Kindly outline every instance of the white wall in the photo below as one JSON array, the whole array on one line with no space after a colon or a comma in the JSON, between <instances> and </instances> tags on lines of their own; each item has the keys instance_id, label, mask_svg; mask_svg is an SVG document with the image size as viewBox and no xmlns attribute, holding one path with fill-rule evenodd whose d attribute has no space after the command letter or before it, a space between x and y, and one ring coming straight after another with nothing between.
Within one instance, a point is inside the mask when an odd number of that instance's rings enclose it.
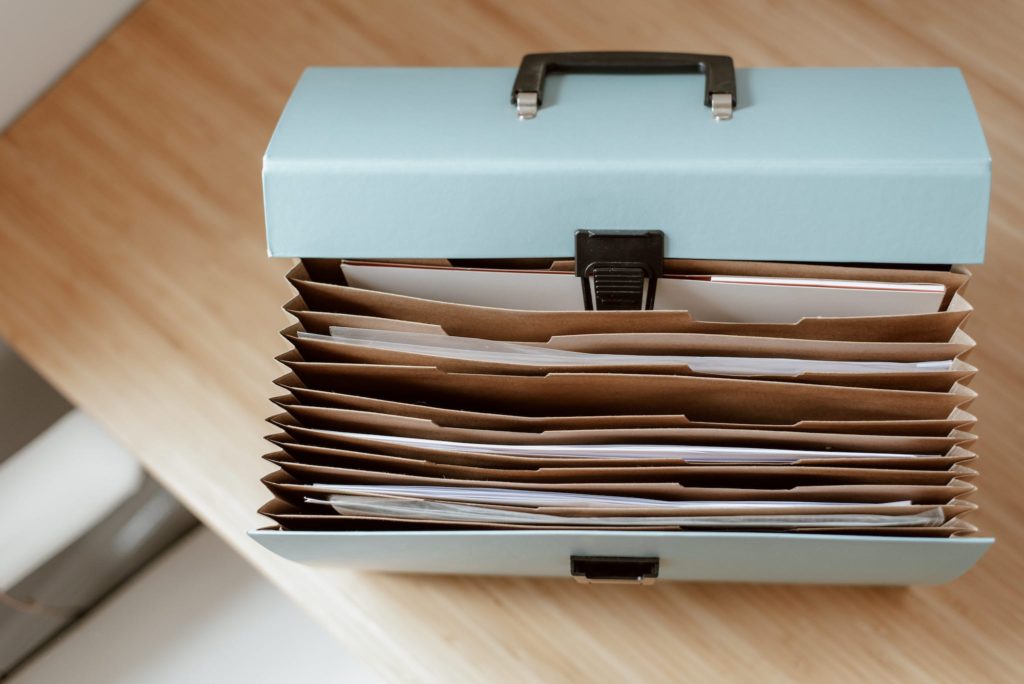
<instances>
[{"instance_id":1,"label":"white wall","mask_svg":"<svg viewBox=\"0 0 1024 684\"><path fill-rule=\"evenodd\" d=\"M193 533L151 565L10 678L9 684L183 684L232 683L259 684L380 684L382 679L362 666L325 631L220 540L206 529Z\"/></svg>"},{"instance_id":2,"label":"white wall","mask_svg":"<svg viewBox=\"0 0 1024 684\"><path fill-rule=\"evenodd\" d=\"M140 0L0 0L0 132L111 29L137 4Z\"/></svg>"}]
</instances>

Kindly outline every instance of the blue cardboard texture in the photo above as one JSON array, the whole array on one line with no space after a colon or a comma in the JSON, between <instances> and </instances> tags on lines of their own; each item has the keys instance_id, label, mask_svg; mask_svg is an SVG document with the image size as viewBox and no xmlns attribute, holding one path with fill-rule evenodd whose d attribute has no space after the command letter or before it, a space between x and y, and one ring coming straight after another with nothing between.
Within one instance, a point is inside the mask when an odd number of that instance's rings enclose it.
<instances>
[{"instance_id":1,"label":"blue cardboard texture","mask_svg":"<svg viewBox=\"0 0 1024 684\"><path fill-rule=\"evenodd\" d=\"M305 72L287 105L265 155L263 175L268 245L271 256L377 258L555 257L572 255L575 229L663 229L668 257L682 258L898 263L977 263L983 260L990 180L990 156L966 85L957 69L751 69L738 71L738 107L731 121L715 121L704 104L702 75L569 75L549 77L544 105L535 119L519 121L508 99L515 69L310 68Z\"/></svg>"}]
</instances>

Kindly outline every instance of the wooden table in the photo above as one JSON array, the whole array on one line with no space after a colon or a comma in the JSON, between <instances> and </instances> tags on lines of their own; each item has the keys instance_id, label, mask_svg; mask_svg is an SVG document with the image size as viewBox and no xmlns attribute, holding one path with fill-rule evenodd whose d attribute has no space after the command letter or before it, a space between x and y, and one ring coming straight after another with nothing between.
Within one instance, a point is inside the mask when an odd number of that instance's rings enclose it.
<instances>
[{"instance_id":1,"label":"wooden table","mask_svg":"<svg viewBox=\"0 0 1024 684\"><path fill-rule=\"evenodd\" d=\"M501 2L289 2L151 0L132 15L0 138L0 333L49 379L132 448L152 472L220 535L373 666L395 679L427 681L984 681L1024 681L1024 534L1021 398L1024 394L1024 198L1019 185L1024 176L1024 8L1020 2L709 2L695 3ZM260 188L261 155L289 90L305 65L513 65L527 51L627 48L731 53L740 65L959 65L964 69L987 133L995 168L988 261L968 291L978 310L968 330L980 341L975 357L983 475L976 522L1000 541L975 570L949 586L905 590L722 585L588 588L564 581L383 576L311 569L278 559L247 540L245 530L266 524L254 511L268 496L259 483L272 380L289 289L281 277L288 264L265 257ZM254 657L302 657L272 652L274 626L268 623L266 642L254 646Z\"/></svg>"}]
</instances>

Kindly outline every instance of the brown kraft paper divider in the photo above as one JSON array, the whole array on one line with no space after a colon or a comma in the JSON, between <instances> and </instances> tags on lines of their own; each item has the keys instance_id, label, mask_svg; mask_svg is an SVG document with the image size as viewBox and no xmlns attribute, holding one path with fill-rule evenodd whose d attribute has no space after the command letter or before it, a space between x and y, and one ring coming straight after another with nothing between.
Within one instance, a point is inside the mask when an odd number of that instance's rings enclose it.
<instances>
[{"instance_id":1,"label":"brown kraft paper divider","mask_svg":"<svg viewBox=\"0 0 1024 684\"><path fill-rule=\"evenodd\" d=\"M547 470L565 468L632 468L684 466L688 468L753 468L762 469L811 468L832 471L854 469L905 472L909 471L942 475L954 469L968 477L977 474L965 466L975 458L973 453L961 447L955 447L945 454L937 456L908 456L881 458L814 458L783 462L710 463L706 461L689 462L681 458L654 457L650 458L537 457L440 450L397 445L393 449L356 437L329 445L317 443L313 431L291 425L289 433L279 433L268 436L267 440L299 461L331 466L340 465L339 459L358 458L371 462L378 458L382 463L391 458L400 458L407 462L516 470Z\"/></svg>"},{"instance_id":2,"label":"brown kraft paper divider","mask_svg":"<svg viewBox=\"0 0 1024 684\"><path fill-rule=\"evenodd\" d=\"M789 487L717 487L680 484L676 482L648 482L642 478L616 482L527 482L496 480L464 480L344 468L334 468L335 484L364 485L418 485L456 487L460 486L599 494L683 501L714 501L731 502L757 501L845 503L858 504L910 501L914 505L943 505L954 499L968 495L975 491L974 485L954 479L946 485L841 484L837 485L801 485ZM307 484L297 481L286 486L271 482L274 494L286 498L296 492L329 492L324 483Z\"/></svg>"},{"instance_id":3,"label":"brown kraft paper divider","mask_svg":"<svg viewBox=\"0 0 1024 684\"><path fill-rule=\"evenodd\" d=\"M971 275L963 267L943 268L902 268L894 266L826 264L766 261L707 260L670 258L664 260L665 275L727 275L796 278L809 278L914 283L933 283L945 285L948 299L954 292L964 289ZM473 260L470 265L461 259L460 264L472 268L488 268L526 270L574 271L575 261L567 258L537 259L503 258ZM305 259L300 263L313 280L337 284L345 284L341 268L341 259ZM450 259L387 259L388 263L433 266L453 266Z\"/></svg>"},{"instance_id":4,"label":"brown kraft paper divider","mask_svg":"<svg viewBox=\"0 0 1024 684\"><path fill-rule=\"evenodd\" d=\"M386 318L438 325L449 335L494 339L496 334L515 341L545 342L554 336L589 333L673 332L738 334L751 336L853 341L890 341L948 342L971 312L971 306L958 294L954 294L945 310L935 313L895 316L811 318L790 324L757 324L702 322L693 320L686 312L656 311L591 311L549 312L521 311L454 304L390 294L307 280L304 267L300 264L287 276L311 310Z\"/></svg>"},{"instance_id":5,"label":"brown kraft paper divider","mask_svg":"<svg viewBox=\"0 0 1024 684\"><path fill-rule=\"evenodd\" d=\"M480 523L452 523L445 521L422 521L394 518L349 516L332 513L324 515L309 514L279 513L265 507L258 512L276 522L280 529L294 531L324 531L347 532L384 531L429 531L462 532L536 529L536 526ZM965 527L946 527L956 520L942 526L932 527L882 527L860 528L811 528L783 529L788 534L854 534L863 535L938 538L946 538L971 533L975 528L964 523ZM621 527L554 525L544 525L545 530L574 531L587 530L624 532L625 528ZM628 531L633 532L656 531L686 531L693 528L682 525L670 527L648 526L629 526ZM752 532L748 529L716 528L717 532Z\"/></svg>"},{"instance_id":6,"label":"brown kraft paper divider","mask_svg":"<svg viewBox=\"0 0 1024 684\"><path fill-rule=\"evenodd\" d=\"M282 430L292 439L315 446L323 446L333 448L345 448L372 453L418 457L430 460L441 458L440 453L450 463L461 454L474 453L484 455L479 452L454 451L441 447L391 443L373 439L373 434L340 432L305 427L289 414L280 414L269 419L269 423ZM933 454L906 453L883 456L858 456L838 457L811 456L785 462L790 464L811 465L826 465L830 467L870 467L920 469L943 469L953 462L967 462L975 459L976 455L963 445L957 445L944 452ZM637 458L623 458L619 460L652 464L659 461L667 463L704 463L707 459L693 459L688 461L684 455L674 457L660 456ZM550 457L539 453L532 456L514 454L511 458L531 458L555 461L560 457ZM781 462L765 459L762 463L771 464ZM604 458L591 460L613 461ZM573 461L584 461L580 458Z\"/></svg>"},{"instance_id":7,"label":"brown kraft paper divider","mask_svg":"<svg viewBox=\"0 0 1024 684\"><path fill-rule=\"evenodd\" d=\"M283 450L263 457L302 482L332 482L335 467L461 479L492 479L529 482L613 482L642 477L646 481L660 481L709 486L725 486L717 483L777 482L794 486L801 484L891 484L946 485L954 479L964 481L972 479L978 473L957 463L944 471L910 470L868 468L837 468L782 465L743 465L679 464L667 466L632 466L503 468L482 462L469 466L311 446L294 443L278 443Z\"/></svg>"},{"instance_id":8,"label":"brown kraft paper divider","mask_svg":"<svg viewBox=\"0 0 1024 684\"><path fill-rule=\"evenodd\" d=\"M948 419L893 421L809 421L788 426L741 423L734 424L691 421L681 414L639 414L616 416L586 416L542 417L487 413L468 410L437 407L419 402L401 402L306 388L293 373L274 380L275 384L291 393L301 404L308 406L357 410L426 419L443 426L534 432L563 429L592 429L602 426L610 428L671 427L691 427L749 429L779 429L783 426L795 431L888 435L947 436L953 429L968 431L976 421L971 414L956 408Z\"/></svg>"},{"instance_id":9,"label":"brown kraft paper divider","mask_svg":"<svg viewBox=\"0 0 1024 684\"><path fill-rule=\"evenodd\" d=\"M260 510L262 514L273 519L283 529L298 531L424 531L467 532L493 530L532 530L538 527L533 525L460 522L456 523L440 520L412 520L400 518L343 515L331 513L325 515L307 514L281 514ZM788 534L856 534L863 535L938 538L946 538L968 534L977 529L965 522L963 526L949 527L961 521L952 520L940 526L928 527L878 527L856 528L793 528L783 527L754 530L739 528L716 528L715 532L736 532L740 533L782 531ZM708 530L704 528L685 525L667 526L643 526L631 525L627 528L620 526L544 524L543 529L552 530L577 531L581 530L622 532Z\"/></svg>"},{"instance_id":10,"label":"brown kraft paper divider","mask_svg":"<svg viewBox=\"0 0 1024 684\"><path fill-rule=\"evenodd\" d=\"M788 358L843 361L900 361L904 362L939 361L960 358L964 361L977 344L963 329L957 329L947 342L865 342L697 333L604 333L553 336L548 341L527 343L538 347L592 353L664 355L703 355ZM296 317L304 330L327 335L331 326L380 330L447 336L441 326L367 316L319 312L304 310L301 298L296 297L284 308Z\"/></svg>"},{"instance_id":11,"label":"brown kraft paper divider","mask_svg":"<svg viewBox=\"0 0 1024 684\"><path fill-rule=\"evenodd\" d=\"M371 516L342 515L333 512L322 514L295 512L302 510L281 501L274 500L260 509L260 513L274 520L283 529L298 531L427 531L464 532L495 530L528 530L537 529L536 525L527 525L445 521L441 520L417 520ZM945 527L951 523L936 527L898 528L867 528L872 529L898 529L909 531L904 536L948 537L954 533L954 529ZM556 530L623 531L627 529L621 526L544 524L543 529ZM688 529L685 525L666 526L662 525L629 525L628 531L678 531ZM812 531L819 534L832 531L818 528ZM799 534L807 533L811 530L787 530ZM316 510L330 507L316 506ZM730 531L719 527L716 531ZM772 531L772 527L761 531Z\"/></svg>"},{"instance_id":12,"label":"brown kraft paper divider","mask_svg":"<svg viewBox=\"0 0 1024 684\"><path fill-rule=\"evenodd\" d=\"M503 376L449 373L432 367L388 366L305 362L295 350L277 357L310 388L331 390L363 388L382 398L397 398L406 402L424 396L443 398L445 407L473 406L474 410L521 415L550 416L637 413L682 414L695 421L793 424L807 420L870 420L945 419L957 408L965 408L975 397L973 390L957 385L948 393L834 387L742 379L683 376L576 373L561 373L542 376Z\"/></svg>"},{"instance_id":13,"label":"brown kraft paper divider","mask_svg":"<svg viewBox=\"0 0 1024 684\"><path fill-rule=\"evenodd\" d=\"M273 499L259 509L259 513L271 518L284 529L304 530L363 531L392 530L398 531L429 530L531 529L531 526L501 525L482 523L456 523L448 521L426 521L366 516L341 515L326 506L314 504L292 504L279 499ZM891 534L899 536L942 537L967 534L976 531L975 527L953 515L941 525L929 527L877 527L855 528L797 528L786 531L796 533L819 534ZM582 527L564 526L545 526L545 529L622 529L590 526ZM680 526L667 527L655 527L642 529L680 529Z\"/></svg>"},{"instance_id":14,"label":"brown kraft paper divider","mask_svg":"<svg viewBox=\"0 0 1024 684\"><path fill-rule=\"evenodd\" d=\"M664 277L683 276L711 276L715 275L794 278L905 283L931 283L944 285L945 293L942 309L948 305L954 293L961 292L969 282L970 274L965 268L902 268L871 265L818 264L762 261L664 259ZM477 260L463 267L483 269L574 272L576 261L569 259L504 259ZM345 284L340 260L321 259L314 266L309 259L302 262L312 280L336 284ZM387 263L449 267L453 265L451 261L442 259L420 260L388 259Z\"/></svg>"},{"instance_id":15,"label":"brown kraft paper divider","mask_svg":"<svg viewBox=\"0 0 1024 684\"><path fill-rule=\"evenodd\" d=\"M336 514L320 515L298 514L280 514L261 509L260 513L277 523L277 529L291 531L353 532L379 531L426 532L432 531L461 532L514 530L525 531L536 529L534 525L501 525L481 523L451 523L444 521L416 521L393 518L356 517ZM977 530L972 526L965 524L967 528L922 527L830 528L826 530L811 528L783 529L788 534L837 534L937 538L946 538L965 535ZM563 531L626 531L621 527L545 525L544 529ZM693 529L686 526L665 527L629 526L628 532L647 532L664 531L683 532ZM716 532L751 532L751 530L718 528Z\"/></svg>"},{"instance_id":16,"label":"brown kraft paper divider","mask_svg":"<svg viewBox=\"0 0 1024 684\"><path fill-rule=\"evenodd\" d=\"M344 469L349 471L347 485L426 486L488 488L644 498L662 501L688 501L721 502L725 508L729 503L749 501L779 502L779 506L767 510L775 514L799 512L809 514L840 512L849 513L874 513L880 510L868 504L908 501L912 503L884 507L885 514L908 514L942 506L947 517L974 509L974 505L959 498L976 490L973 485L956 481L946 486L894 485L848 485L797 487L789 489L745 489L690 487L676 484L634 482L612 483L529 483L457 480ZM280 469L261 479L274 496L292 503L301 502L307 497L325 497L337 492L328 486L302 484ZM524 508L561 515L610 515L653 516L666 514L664 507L626 506L494 506L507 509ZM722 515L722 509L710 507L706 510L687 511L687 515ZM823 506L788 506L798 502L822 502Z\"/></svg>"},{"instance_id":17,"label":"brown kraft paper divider","mask_svg":"<svg viewBox=\"0 0 1024 684\"><path fill-rule=\"evenodd\" d=\"M288 414L282 414L267 421L284 431L287 440L312 446L343 449L373 454L389 455L461 465L473 465L483 459L495 464L500 457L507 466L514 467L515 462L529 463L542 462L552 467L559 465L600 467L616 465L677 465L684 462L699 465L707 462L698 460L688 461L680 456L675 457L657 456L641 458L577 458L552 456L498 455L465 451L456 451L405 444L391 444L373 440L370 435L349 434L305 428ZM785 465L932 470L945 470L955 463L968 463L976 459L975 453L961 446L955 446L945 453L932 455L911 454L881 457L809 457L781 463ZM779 461L761 461L762 465L780 465Z\"/></svg>"},{"instance_id":18,"label":"brown kraft paper divider","mask_svg":"<svg viewBox=\"0 0 1024 684\"><path fill-rule=\"evenodd\" d=\"M697 372L687 365L650 364L636 363L581 366L570 364L521 364L457 359L434 355L380 349L333 340L303 338L296 335L296 325L282 333L306 360L316 362L371 364L376 365L432 366L448 372L505 375L544 375L556 373L615 373L700 376L707 377L736 378L732 375ZM942 392L947 392L955 383L965 384L976 374L976 368L956 359L951 370L919 372L826 373L812 372L790 375L760 374L740 377L744 379L794 383Z\"/></svg>"},{"instance_id":19,"label":"brown kraft paper divider","mask_svg":"<svg viewBox=\"0 0 1024 684\"><path fill-rule=\"evenodd\" d=\"M850 266L835 264L806 264L785 262L712 260L665 259L664 271L667 276L678 275L729 275L767 277L802 278L909 283L932 283L944 285L946 292L942 307L947 307L954 294L965 290L971 275L964 269L889 268L876 266ZM574 270L574 262L566 260L554 260L550 270Z\"/></svg>"},{"instance_id":20,"label":"brown kraft paper divider","mask_svg":"<svg viewBox=\"0 0 1024 684\"><path fill-rule=\"evenodd\" d=\"M832 528L827 529L827 534L886 536L943 538L965 536L975 533L978 528L966 521L959 518L953 518L938 526L926 527L854 527ZM786 531L797 534L820 534L824 531L820 528L795 528Z\"/></svg>"},{"instance_id":21,"label":"brown kraft paper divider","mask_svg":"<svg viewBox=\"0 0 1024 684\"><path fill-rule=\"evenodd\" d=\"M667 428L560 430L533 433L441 427L427 420L343 409L328 409L281 402L280 406L304 426L331 432L361 433L468 443L517 445L616 444L670 444L701 446L729 446L751 448L785 448L805 450L829 450L908 454L934 454L945 453L954 446L965 446L977 439L973 434L955 431L946 437L917 437L772 431L693 428Z\"/></svg>"},{"instance_id":22,"label":"brown kraft paper divider","mask_svg":"<svg viewBox=\"0 0 1024 684\"><path fill-rule=\"evenodd\" d=\"M912 362L963 359L975 348L976 342L964 331L958 328L949 341L940 343L918 342L853 342L829 340L810 340L732 335L673 333L598 334L557 336L538 346L564 350L592 353L670 355L706 355L787 358L844 361L881 361ZM349 327L360 327L352 324L362 321L349 321Z\"/></svg>"},{"instance_id":23,"label":"brown kraft paper divider","mask_svg":"<svg viewBox=\"0 0 1024 684\"><path fill-rule=\"evenodd\" d=\"M530 530L533 526L469 522L427 521L371 516L342 515L335 512L329 506L291 503L278 499L274 499L259 508L259 513L272 519L285 529L311 531L410 531L419 530L470 531L504 529ZM621 527L567 525L546 525L544 529L602 529L613 530ZM679 526L630 526L631 530L678 530Z\"/></svg>"}]
</instances>

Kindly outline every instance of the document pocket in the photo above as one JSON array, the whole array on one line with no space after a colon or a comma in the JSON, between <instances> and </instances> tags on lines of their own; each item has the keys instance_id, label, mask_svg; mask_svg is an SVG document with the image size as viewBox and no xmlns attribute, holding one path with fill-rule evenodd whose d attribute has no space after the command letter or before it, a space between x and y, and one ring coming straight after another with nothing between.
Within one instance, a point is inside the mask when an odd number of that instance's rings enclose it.
<instances>
[{"instance_id":1,"label":"document pocket","mask_svg":"<svg viewBox=\"0 0 1024 684\"><path fill-rule=\"evenodd\" d=\"M300 258L287 276L296 293L284 307L293 320L281 331L285 344L266 461L276 469L262 480L272 498L260 511L274 526L250 534L264 546L295 560L391 571L566 576L592 582L614 575L602 558L639 569L638 578L884 584L947 582L968 569L991 543L971 523L976 472L972 339L963 328L973 309L964 295L971 274L957 263L978 263L984 238L989 161L962 78L950 70L828 70L814 83L820 120L810 127L781 114L809 75L797 70L749 70L738 81L729 57L638 53L528 54L518 71L312 69L302 77L268 148L263 172L270 254ZM565 79L555 108L542 98L548 71L594 73ZM883 103L896 96L913 110L894 119ZM685 97L668 108L659 88L677 87ZM511 85L513 106L487 99ZM420 111L423 101L444 102L445 114ZM757 101L736 92L738 82L757 87ZM341 97L360 106L324 111ZM704 75L664 80L664 71Z\"/></svg>"},{"instance_id":2,"label":"document pocket","mask_svg":"<svg viewBox=\"0 0 1024 684\"><path fill-rule=\"evenodd\" d=\"M393 487L384 497L419 500L424 487L464 486L536 491L564 490L624 497L666 500L743 501L752 506L795 499L802 507L813 499L824 509L839 503L862 506L857 516L877 505L882 517L866 518L848 530L899 527L907 537L964 535L970 526L959 518L972 508L962 503L975 488L970 485L974 418L965 410L975 395L964 386L975 370L961 360L974 343L959 327L944 331L948 339L934 341L929 324L949 318L949 310L913 314L926 332L917 337L907 329L894 339L884 331L906 320L906 315L875 316L855 323L875 327L874 341L800 337L801 323L758 327L751 336L746 323L711 323L718 331L678 329L685 312L584 312L586 327L563 325L575 312L549 319L542 333L522 333L531 321L548 318L541 312L483 309L315 281L304 263L289 275L302 295L287 306L300 322L282 332L296 349L279 359L293 372L277 381L290 395L274 400L286 413L271 420L288 435L273 439L285 451L267 457L293 479L266 481L273 493L295 507L312 506L317 519L335 513L330 529L344 529L343 521L387 520L389 525L470 521L476 529L528 526L528 517L485 515L464 501L458 507L375 504L376 517L349 502L332 508L331 486ZM824 374L815 379L694 374L685 364L660 363L683 352L695 366L707 358L770 364L782 354L821 364L864 364L868 371ZM864 276L940 281L943 301L970 309L959 293L968 279L964 273L864 269ZM757 278L805 276L855 278L858 269L756 264ZM793 530L805 517L776 519L780 511L753 509L732 524L754 530ZM481 339L449 334L456 311L475 323L479 314L509 321ZM892 506L940 506L942 516L888 521ZM486 272L434 264L418 277L444 269L484 278ZM661 515L658 529L690 529L692 509L672 528ZM629 362L586 364L593 354L627 358ZM855 375L870 376L879 387L850 386ZM901 364L942 364L941 369L903 371ZM905 382L908 375L942 378L937 382ZM827 524L830 512L814 510L816 524ZM341 262L333 262L334 281L343 281ZM615 528L615 520L599 516L602 528ZM717 263L705 270L727 272L729 264ZM734 264L736 272L750 272L750 264ZM321 259L312 270L323 272L328 263ZM716 484L677 488L681 482ZM878 370L870 364L890 364L891 370ZM558 523L544 517L543 530Z\"/></svg>"}]
</instances>

